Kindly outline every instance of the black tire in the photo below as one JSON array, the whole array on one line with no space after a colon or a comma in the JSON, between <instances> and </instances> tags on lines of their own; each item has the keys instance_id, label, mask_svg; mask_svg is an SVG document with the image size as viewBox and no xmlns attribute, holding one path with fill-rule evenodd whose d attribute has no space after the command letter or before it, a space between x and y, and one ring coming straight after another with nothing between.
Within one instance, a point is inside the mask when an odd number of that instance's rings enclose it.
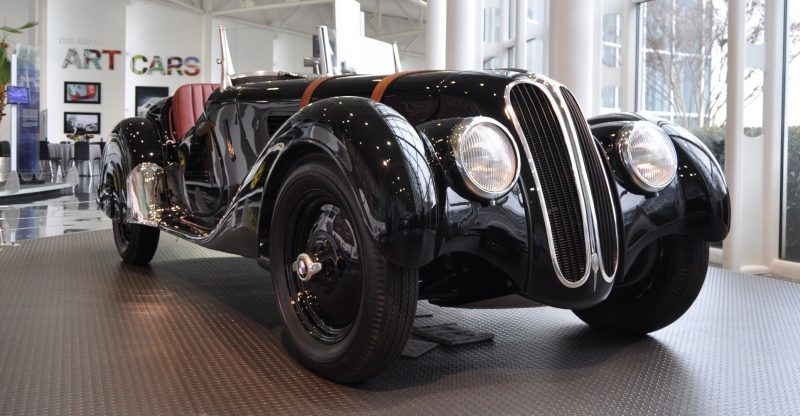
<instances>
[{"instance_id":1,"label":"black tire","mask_svg":"<svg viewBox=\"0 0 800 416\"><path fill-rule=\"evenodd\" d=\"M577 316L592 327L620 334L631 335L642 335L665 327L680 318L691 306L702 288L708 268L709 246L707 242L685 236L669 236L658 240L646 248L637 258L624 278L619 280L606 300L591 308L573 311Z\"/></svg>"},{"instance_id":2,"label":"black tire","mask_svg":"<svg viewBox=\"0 0 800 416\"><path fill-rule=\"evenodd\" d=\"M145 226L136 224L128 224L118 220L114 220L112 226L116 248L123 261L130 264L139 266L146 265L151 261L156 251L158 246L160 230L158 228Z\"/></svg>"},{"instance_id":3,"label":"black tire","mask_svg":"<svg viewBox=\"0 0 800 416\"><path fill-rule=\"evenodd\" d=\"M295 164L279 191L271 223L270 240L270 259L277 306L286 330L289 349L301 364L319 375L340 383L352 383L362 381L381 372L399 356L407 341L413 321L417 302L417 270L402 269L389 263L377 249L357 211L358 204L337 167L322 157L306 157ZM301 280L291 266L301 252L310 253L324 266L323 270L306 281Z\"/></svg>"}]
</instances>

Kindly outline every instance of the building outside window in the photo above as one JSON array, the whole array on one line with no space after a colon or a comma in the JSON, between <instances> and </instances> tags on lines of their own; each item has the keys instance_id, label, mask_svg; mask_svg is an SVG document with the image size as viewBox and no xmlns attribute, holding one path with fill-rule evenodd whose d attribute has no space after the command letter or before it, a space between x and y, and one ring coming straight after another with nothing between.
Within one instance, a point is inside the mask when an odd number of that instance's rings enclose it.
<instances>
[{"instance_id":1,"label":"building outside window","mask_svg":"<svg viewBox=\"0 0 800 416\"><path fill-rule=\"evenodd\" d=\"M786 77L784 119L784 147L785 157L783 177L783 210L781 258L792 261L800 261L800 59L797 59L800 54L800 4L795 0L786 1L787 13L785 71Z\"/></svg>"},{"instance_id":2,"label":"building outside window","mask_svg":"<svg viewBox=\"0 0 800 416\"><path fill-rule=\"evenodd\" d=\"M519 68L537 72L544 72L544 41L539 34L544 33L544 13L546 0L527 0L527 11L528 35L526 41L526 62L515 62L516 10L516 0L485 0L483 4L483 17L484 21L483 36L483 69L508 68Z\"/></svg>"},{"instance_id":3,"label":"building outside window","mask_svg":"<svg viewBox=\"0 0 800 416\"><path fill-rule=\"evenodd\" d=\"M711 149L720 163L724 163L724 126L726 114L727 34L727 2L718 0L653 0L642 5L643 25L643 48L641 52L642 101L639 109L691 129Z\"/></svg>"}]
</instances>

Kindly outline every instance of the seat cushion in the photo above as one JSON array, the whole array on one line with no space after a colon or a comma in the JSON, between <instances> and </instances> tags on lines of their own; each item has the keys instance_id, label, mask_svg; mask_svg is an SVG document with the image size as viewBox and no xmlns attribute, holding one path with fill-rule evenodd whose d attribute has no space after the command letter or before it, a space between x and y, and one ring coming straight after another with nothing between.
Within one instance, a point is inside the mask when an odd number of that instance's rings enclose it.
<instances>
[{"instance_id":1,"label":"seat cushion","mask_svg":"<svg viewBox=\"0 0 800 416\"><path fill-rule=\"evenodd\" d=\"M214 90L218 89L218 84L198 84L186 84L178 88L173 96L169 115L170 133L174 141L181 140L191 128L202 114L203 114L205 103Z\"/></svg>"}]
</instances>

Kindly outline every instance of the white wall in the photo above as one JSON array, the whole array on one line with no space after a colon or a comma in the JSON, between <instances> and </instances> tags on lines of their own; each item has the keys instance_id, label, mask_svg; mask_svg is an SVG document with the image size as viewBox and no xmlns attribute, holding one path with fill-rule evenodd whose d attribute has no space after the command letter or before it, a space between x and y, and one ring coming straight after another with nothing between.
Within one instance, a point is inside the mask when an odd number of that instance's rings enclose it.
<instances>
[{"instance_id":1,"label":"white wall","mask_svg":"<svg viewBox=\"0 0 800 416\"><path fill-rule=\"evenodd\" d=\"M221 56L221 51L218 27L221 25L225 27L235 73L247 73L259 70L272 71L274 32L267 29L248 24L225 19L212 19L212 30L209 31L210 35L212 64L210 81L216 83L220 82L220 67L216 63L216 59Z\"/></svg>"},{"instance_id":2,"label":"white wall","mask_svg":"<svg viewBox=\"0 0 800 416\"><path fill-rule=\"evenodd\" d=\"M202 16L194 12L177 8L146 0L128 0L126 15L125 46L126 50L125 69L125 99L124 108L126 117L134 116L136 111L135 104L135 86L153 86L168 87L171 95L182 85L190 83L198 83L202 81L203 69L199 69L196 75L188 75L195 71L182 67L180 73L173 69L169 75L164 71L154 71L143 74L136 74L131 69L131 58L135 55L143 55L148 61L137 60L137 70L145 69L155 56L160 57L165 67L170 57L180 58L182 62L188 57L195 57L201 59L202 52L203 20ZM198 68L202 68L202 63L198 63Z\"/></svg>"},{"instance_id":3,"label":"white wall","mask_svg":"<svg viewBox=\"0 0 800 416\"><path fill-rule=\"evenodd\" d=\"M236 73L246 73L258 70L276 71L280 70L301 73L309 73L311 68L303 68L303 57L312 57L312 29L307 36L291 34L221 18L212 20L213 30L210 31L211 37L211 55L214 62L221 55L218 28L220 24L226 28L228 40L234 66ZM211 69L211 82L219 82L220 76L220 69L218 65L214 64Z\"/></svg>"},{"instance_id":4,"label":"white wall","mask_svg":"<svg viewBox=\"0 0 800 416\"><path fill-rule=\"evenodd\" d=\"M303 36L281 33L276 33L274 36L272 64L274 70L282 70L300 73L309 73L314 69L303 67L303 57L311 57L313 53L312 38L310 32L308 36Z\"/></svg>"},{"instance_id":5,"label":"white wall","mask_svg":"<svg viewBox=\"0 0 800 416\"><path fill-rule=\"evenodd\" d=\"M415 56L407 55L400 51L400 59L403 71L413 70L417 70L428 69L428 68L425 56Z\"/></svg>"},{"instance_id":6,"label":"white wall","mask_svg":"<svg viewBox=\"0 0 800 416\"><path fill-rule=\"evenodd\" d=\"M312 26L296 29L309 32L305 35L224 19L211 19L193 11L153 0L0 0L0 11L10 25L20 25L29 20L41 20L41 27L22 35L10 35L10 41L37 45L42 48L42 110L47 110L48 120L42 134L52 141L64 140L63 123L64 111L101 113L101 137L107 137L116 123L123 118L135 114L135 86L167 86L172 94L179 85L197 82L219 82L219 68L214 62L220 56L217 24L226 25L236 71L240 73L258 69L279 70L307 73L312 69L303 67L303 58L312 56ZM201 59L199 76L191 76L159 73L135 74L131 69L131 57L142 54L150 60L159 55L166 66L168 57L197 57ZM64 81L97 82L101 83L101 104L64 104ZM80 70L74 64L62 67L69 48L75 48L82 59L85 49L111 50L120 51L114 58L114 70L110 69L108 55L101 55L101 70L91 64ZM400 54L404 69L424 68L424 59ZM339 16L350 15L360 18L359 5L351 0L339 0L348 7ZM7 139L10 135L10 122L4 122L0 128L0 138ZM391 59L386 58L387 70L377 72L391 72ZM204 57L204 46L209 44L208 56ZM362 68L357 67L362 72L376 72Z\"/></svg>"},{"instance_id":7,"label":"white wall","mask_svg":"<svg viewBox=\"0 0 800 416\"><path fill-rule=\"evenodd\" d=\"M113 126L124 117L125 75L127 68L124 52L125 46L126 5L124 0L48 0L46 4L47 9L46 48L47 96L45 106L48 112L47 138L51 141L64 140L63 121L65 111L86 112L101 112L101 137L108 137ZM101 82L101 104L64 104L64 81ZM109 69L109 56L103 55L100 61L102 69L98 70L90 63L87 69L79 69L74 65L70 65L66 68L61 67L70 48L76 49L81 56L84 49L118 50L123 52L114 57L114 70Z\"/></svg>"}]
</instances>

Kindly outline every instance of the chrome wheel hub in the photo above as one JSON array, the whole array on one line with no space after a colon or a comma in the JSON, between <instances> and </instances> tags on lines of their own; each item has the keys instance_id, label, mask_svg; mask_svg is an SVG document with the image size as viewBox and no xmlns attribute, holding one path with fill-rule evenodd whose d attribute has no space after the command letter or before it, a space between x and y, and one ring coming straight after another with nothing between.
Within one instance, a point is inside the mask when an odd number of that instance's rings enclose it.
<instances>
[{"instance_id":1,"label":"chrome wheel hub","mask_svg":"<svg viewBox=\"0 0 800 416\"><path fill-rule=\"evenodd\" d=\"M314 260L309 254L302 253L297 257L296 261L292 263L292 270L297 273L299 279L304 282L309 282L314 275L322 271L322 264Z\"/></svg>"},{"instance_id":2,"label":"chrome wheel hub","mask_svg":"<svg viewBox=\"0 0 800 416\"><path fill-rule=\"evenodd\" d=\"M358 314L363 281L362 270L354 228L344 210L323 196L310 193L306 203L290 220L293 238L287 249L287 287L290 300L301 323L312 337L323 343L332 344L342 340L350 330Z\"/></svg>"}]
</instances>

